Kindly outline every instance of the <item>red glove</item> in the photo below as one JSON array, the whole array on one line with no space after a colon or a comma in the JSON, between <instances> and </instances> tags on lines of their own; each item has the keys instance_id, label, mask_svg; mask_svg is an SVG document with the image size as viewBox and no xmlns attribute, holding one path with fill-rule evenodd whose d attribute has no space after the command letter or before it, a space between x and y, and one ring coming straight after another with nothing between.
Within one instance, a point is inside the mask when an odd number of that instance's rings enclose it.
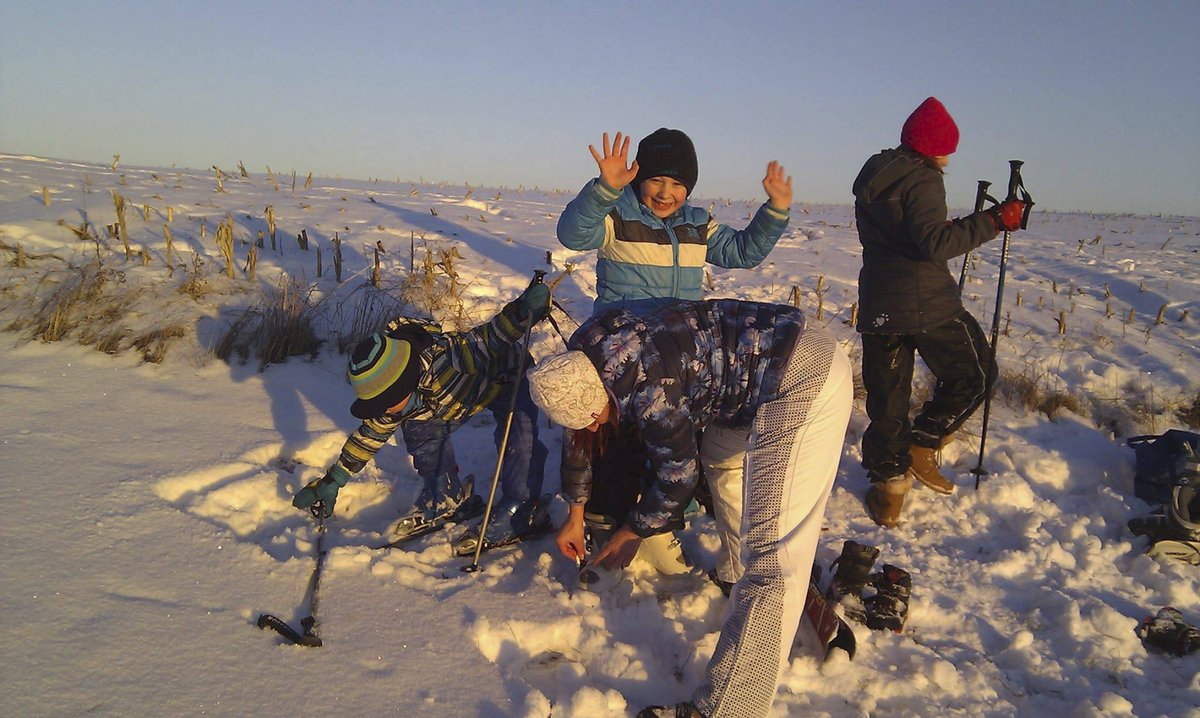
<instances>
[{"instance_id":1,"label":"red glove","mask_svg":"<svg viewBox=\"0 0 1200 718\"><path fill-rule=\"evenodd\" d=\"M998 230L1007 231L1015 231L1021 228L1024 211L1025 203L1018 199L1007 200L991 209L990 213Z\"/></svg>"}]
</instances>

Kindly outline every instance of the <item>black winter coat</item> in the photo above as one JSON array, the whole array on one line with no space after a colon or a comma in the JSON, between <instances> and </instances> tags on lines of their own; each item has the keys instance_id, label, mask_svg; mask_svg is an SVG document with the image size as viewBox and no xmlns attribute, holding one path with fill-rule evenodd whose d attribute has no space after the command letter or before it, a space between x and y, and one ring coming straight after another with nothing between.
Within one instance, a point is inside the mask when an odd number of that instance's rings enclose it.
<instances>
[{"instance_id":1,"label":"black winter coat","mask_svg":"<svg viewBox=\"0 0 1200 718\"><path fill-rule=\"evenodd\" d=\"M862 333L916 334L951 320L963 310L956 281L946 262L976 248L998 235L994 220L984 211L948 222L943 173L928 158L904 146L881 151L866 162L853 185L856 221L863 250L863 267L859 276L859 316L856 330Z\"/></svg>"}]
</instances>

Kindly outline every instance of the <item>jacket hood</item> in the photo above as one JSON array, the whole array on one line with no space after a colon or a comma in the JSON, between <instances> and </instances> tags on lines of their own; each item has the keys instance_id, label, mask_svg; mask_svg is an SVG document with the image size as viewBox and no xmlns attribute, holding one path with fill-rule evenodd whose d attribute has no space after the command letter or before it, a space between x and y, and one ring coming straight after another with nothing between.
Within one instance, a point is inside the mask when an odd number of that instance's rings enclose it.
<instances>
[{"instance_id":1,"label":"jacket hood","mask_svg":"<svg viewBox=\"0 0 1200 718\"><path fill-rule=\"evenodd\" d=\"M895 183L912 172L914 164L921 164L921 160L915 153L899 148L882 151L871 158L863 167L853 183L853 194L857 200L869 204Z\"/></svg>"}]
</instances>

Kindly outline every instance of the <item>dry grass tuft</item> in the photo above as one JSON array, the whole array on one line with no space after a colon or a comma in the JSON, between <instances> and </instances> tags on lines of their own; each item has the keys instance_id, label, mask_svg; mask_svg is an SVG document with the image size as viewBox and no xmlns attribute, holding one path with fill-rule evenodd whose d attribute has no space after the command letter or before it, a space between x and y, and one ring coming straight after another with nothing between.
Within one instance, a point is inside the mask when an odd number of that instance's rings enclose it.
<instances>
[{"instance_id":1,"label":"dry grass tuft","mask_svg":"<svg viewBox=\"0 0 1200 718\"><path fill-rule=\"evenodd\" d=\"M1009 405L1044 414L1049 419L1053 419L1063 410L1086 416L1088 407L1086 402L1061 389L1048 386L1051 377L1045 372L1038 370L1031 364L1025 364L1021 371L1001 370L995 388L997 395Z\"/></svg>"},{"instance_id":2,"label":"dry grass tuft","mask_svg":"<svg viewBox=\"0 0 1200 718\"><path fill-rule=\"evenodd\" d=\"M258 359L261 369L270 364L281 363L293 356L306 356L315 357L322 343L315 330L314 323L317 315L309 299L309 290L285 275L270 290L261 302L240 313L218 339L212 353L228 363L235 354L243 363L253 357Z\"/></svg>"},{"instance_id":3,"label":"dry grass tuft","mask_svg":"<svg viewBox=\"0 0 1200 718\"><path fill-rule=\"evenodd\" d=\"M1178 419L1191 429L1200 429L1200 392L1199 390L1190 405L1178 407L1175 412Z\"/></svg>"}]
</instances>

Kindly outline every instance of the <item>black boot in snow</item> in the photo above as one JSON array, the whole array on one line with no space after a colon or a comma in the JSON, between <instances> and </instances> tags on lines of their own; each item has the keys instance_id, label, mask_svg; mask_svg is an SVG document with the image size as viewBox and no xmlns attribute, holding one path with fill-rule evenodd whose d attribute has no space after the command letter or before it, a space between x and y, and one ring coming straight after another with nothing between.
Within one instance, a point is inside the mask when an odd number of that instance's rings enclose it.
<instances>
[{"instance_id":1,"label":"black boot in snow","mask_svg":"<svg viewBox=\"0 0 1200 718\"><path fill-rule=\"evenodd\" d=\"M1182 614L1174 607L1167 607L1158 611L1156 616L1146 617L1136 629L1137 634L1147 646L1181 656L1200 650L1200 630L1184 621Z\"/></svg>"},{"instance_id":2,"label":"black boot in snow","mask_svg":"<svg viewBox=\"0 0 1200 718\"><path fill-rule=\"evenodd\" d=\"M826 591L826 595L829 601L842 610L845 616L860 623L865 623L866 617L862 594L870 576L870 572L879 554L879 549L870 545L860 544L852 540L847 540L844 544L841 555L833 563L835 572Z\"/></svg>"},{"instance_id":3,"label":"black boot in snow","mask_svg":"<svg viewBox=\"0 0 1200 718\"><path fill-rule=\"evenodd\" d=\"M691 702L686 702L671 706L651 706L643 709L637 714L637 718L705 718Z\"/></svg>"},{"instance_id":4,"label":"black boot in snow","mask_svg":"<svg viewBox=\"0 0 1200 718\"><path fill-rule=\"evenodd\" d=\"M712 569L708 571L707 576L711 582L715 584L722 592L726 598L730 597L734 583L722 580L719 576L716 569Z\"/></svg>"},{"instance_id":5,"label":"black boot in snow","mask_svg":"<svg viewBox=\"0 0 1200 718\"><path fill-rule=\"evenodd\" d=\"M907 616L909 599L912 585L909 573L893 565L884 564L881 572L871 575L870 584L875 590L875 594L865 598L864 603L867 626L873 630L890 630L897 633L902 632Z\"/></svg>"}]
</instances>

